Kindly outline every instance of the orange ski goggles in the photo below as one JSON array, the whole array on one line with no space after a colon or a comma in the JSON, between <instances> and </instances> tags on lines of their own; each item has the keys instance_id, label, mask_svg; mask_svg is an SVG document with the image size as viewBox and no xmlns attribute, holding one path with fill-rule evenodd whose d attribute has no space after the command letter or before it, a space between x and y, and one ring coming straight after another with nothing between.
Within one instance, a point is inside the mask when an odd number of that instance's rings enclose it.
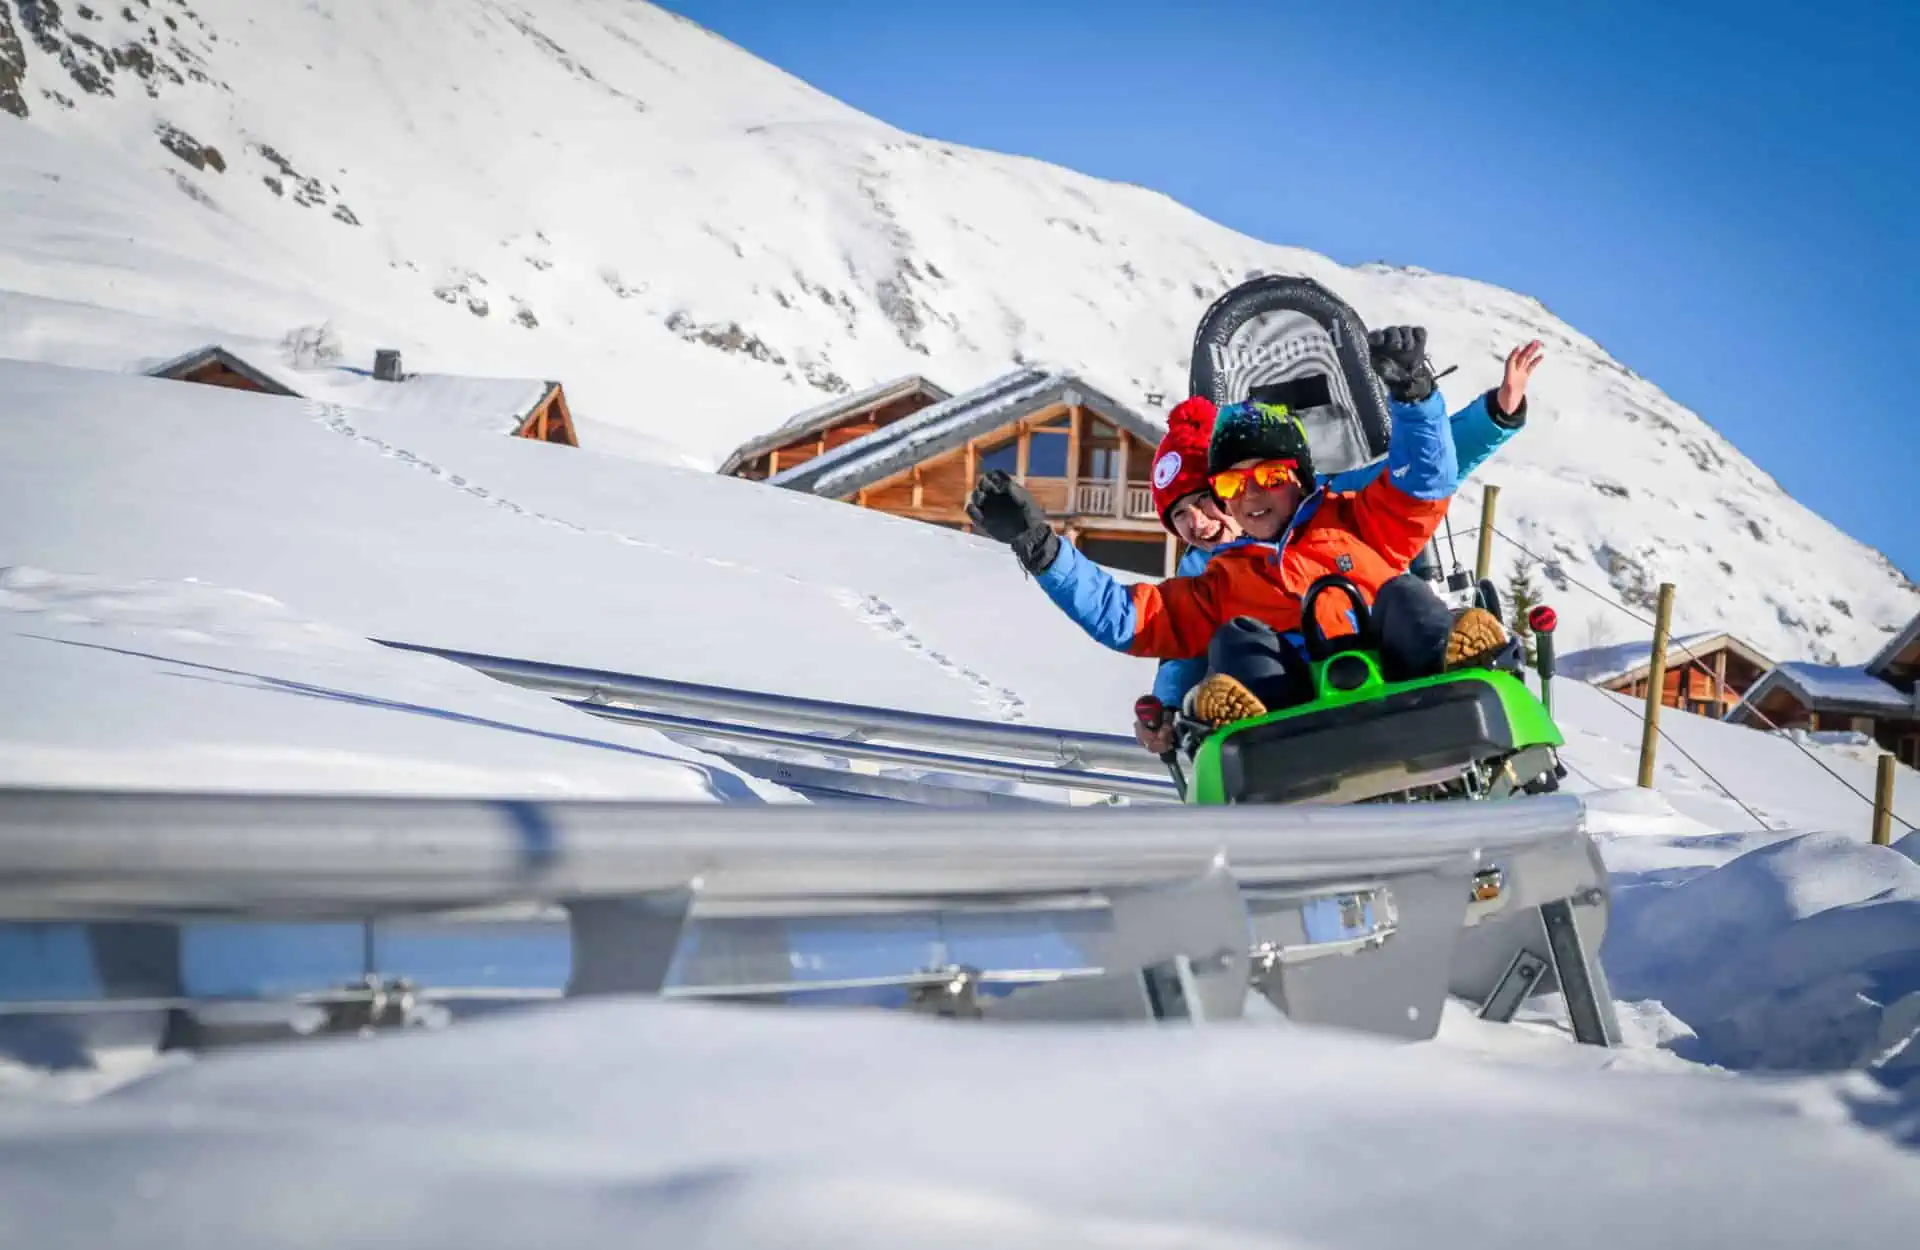
<instances>
[{"instance_id":1,"label":"orange ski goggles","mask_svg":"<svg viewBox=\"0 0 1920 1250\"><path fill-rule=\"evenodd\" d=\"M1247 468L1230 468L1210 476L1210 483L1216 496L1224 502L1241 494L1250 481L1264 489L1272 489L1284 482L1297 481L1298 463L1293 459L1265 460Z\"/></svg>"}]
</instances>

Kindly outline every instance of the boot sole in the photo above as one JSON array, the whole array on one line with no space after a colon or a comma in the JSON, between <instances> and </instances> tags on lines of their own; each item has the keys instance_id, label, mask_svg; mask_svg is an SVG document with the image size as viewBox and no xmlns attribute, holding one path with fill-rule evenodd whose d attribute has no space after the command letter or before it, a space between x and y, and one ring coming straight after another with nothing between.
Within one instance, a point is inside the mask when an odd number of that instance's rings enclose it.
<instances>
[{"instance_id":1,"label":"boot sole","mask_svg":"<svg viewBox=\"0 0 1920 1250\"><path fill-rule=\"evenodd\" d=\"M1194 708L1196 714L1204 721L1217 726L1262 715L1267 711L1266 705L1235 678L1222 674L1215 674L1207 677L1196 693Z\"/></svg>"},{"instance_id":2,"label":"boot sole","mask_svg":"<svg viewBox=\"0 0 1920 1250\"><path fill-rule=\"evenodd\" d=\"M1484 609L1471 607L1454 622L1446 646L1444 666L1448 670L1469 666L1492 657L1507 644L1507 632L1498 619Z\"/></svg>"}]
</instances>

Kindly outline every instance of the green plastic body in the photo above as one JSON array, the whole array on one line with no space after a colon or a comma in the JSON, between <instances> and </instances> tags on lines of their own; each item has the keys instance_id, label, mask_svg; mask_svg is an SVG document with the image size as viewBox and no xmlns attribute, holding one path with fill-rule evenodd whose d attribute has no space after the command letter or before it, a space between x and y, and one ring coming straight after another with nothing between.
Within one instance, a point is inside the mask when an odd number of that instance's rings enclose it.
<instances>
[{"instance_id":1,"label":"green plastic body","mask_svg":"<svg viewBox=\"0 0 1920 1250\"><path fill-rule=\"evenodd\" d=\"M1187 802L1198 805L1219 805L1227 803L1220 756L1222 745L1237 733L1253 727L1308 716L1338 707L1382 699L1396 693L1462 682L1478 682L1494 688L1505 711L1515 750L1538 745L1560 747L1565 740L1546 708L1521 679L1508 672L1491 669L1467 669L1395 683L1384 680L1375 655L1364 652L1348 652L1315 664L1312 671L1319 696L1312 702L1222 726L1202 742L1191 759ZM1367 679L1353 689L1337 690L1327 681L1327 668L1334 660L1364 661Z\"/></svg>"}]
</instances>

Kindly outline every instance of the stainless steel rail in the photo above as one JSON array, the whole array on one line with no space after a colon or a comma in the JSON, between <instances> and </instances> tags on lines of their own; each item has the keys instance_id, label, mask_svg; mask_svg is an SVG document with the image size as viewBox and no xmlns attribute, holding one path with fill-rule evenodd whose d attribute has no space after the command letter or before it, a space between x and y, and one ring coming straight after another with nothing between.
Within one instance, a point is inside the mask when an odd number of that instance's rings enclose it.
<instances>
[{"instance_id":1,"label":"stainless steel rail","mask_svg":"<svg viewBox=\"0 0 1920 1250\"><path fill-rule=\"evenodd\" d=\"M987 813L898 806L755 805L0 789L0 921L136 922L134 930L198 920L360 920L533 903L559 903L572 933L570 994L662 993L694 912L739 920L1093 904L1105 920L1075 937L1080 960L1099 974L1024 987L1004 998L977 1001L965 976L940 1010L1009 1018L1206 1020L1238 1016L1251 989L1295 1019L1412 1038L1432 1037L1449 991L1501 1020L1527 995L1562 986L1580 1040L1609 1045L1619 1033L1596 953L1606 923L1606 880L1576 798L1559 796L1480 803L1327 807L1006 808ZM102 958L148 964L151 953L123 929L100 934ZM771 982L751 959L704 981L714 994ZM138 981L101 975L109 996L156 997Z\"/></svg>"},{"instance_id":2,"label":"stainless steel rail","mask_svg":"<svg viewBox=\"0 0 1920 1250\"><path fill-rule=\"evenodd\" d=\"M1051 788L1169 801L1177 800L1177 793L1169 780L972 756L709 720L646 709L577 700L562 700L569 705L607 719L642 724L668 732L791 750L799 750L937 772L998 778Z\"/></svg>"},{"instance_id":3,"label":"stainless steel rail","mask_svg":"<svg viewBox=\"0 0 1920 1250\"><path fill-rule=\"evenodd\" d=\"M705 899L953 898L1098 889L1161 882L1201 872L1222 856L1246 885L1428 870L1546 844L1586 845L1579 801L1560 796L1511 802L1421 806L1023 809L978 813L893 808L385 797L108 792L0 788L0 919L103 918L155 908L240 916L346 915L519 900L623 896L692 887Z\"/></svg>"},{"instance_id":4,"label":"stainless steel rail","mask_svg":"<svg viewBox=\"0 0 1920 1250\"><path fill-rule=\"evenodd\" d=\"M375 640L392 648L445 658L507 682L573 700L626 705L767 725L789 730L886 739L920 747L962 748L1031 760L1062 769L1106 769L1158 778L1161 766L1130 737L986 721L721 687L468 652L389 640Z\"/></svg>"}]
</instances>

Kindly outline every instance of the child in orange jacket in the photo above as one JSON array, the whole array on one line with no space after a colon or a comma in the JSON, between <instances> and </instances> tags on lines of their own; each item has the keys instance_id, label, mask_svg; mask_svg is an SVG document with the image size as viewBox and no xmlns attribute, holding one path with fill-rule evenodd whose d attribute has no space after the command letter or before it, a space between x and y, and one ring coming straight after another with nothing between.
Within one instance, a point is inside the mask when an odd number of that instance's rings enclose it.
<instances>
[{"instance_id":1,"label":"child in orange jacket","mask_svg":"<svg viewBox=\"0 0 1920 1250\"><path fill-rule=\"evenodd\" d=\"M1051 598L1100 642L1133 655L1175 658L1208 654L1210 674L1194 694L1196 715L1217 725L1311 698L1303 654L1302 597L1315 580L1335 573L1351 582L1370 603L1376 636L1389 680L1477 661L1506 642L1506 632L1490 613L1474 608L1457 619L1428 585L1404 571L1442 522L1457 484L1457 464L1445 407L1425 363L1425 332L1400 326L1371 336L1374 360L1393 400L1393 425L1385 470L1352 493L1317 489L1306 432L1298 417L1278 406L1243 402L1220 409L1207 455L1211 485L1246 536L1216 552L1200 575L1123 587L1056 535L1023 489L1002 473L984 474L968 506L979 530L1008 543ZM1322 594L1316 604L1317 623L1329 639L1353 632L1351 608L1340 594ZM1531 344L1520 384L1540 357Z\"/></svg>"}]
</instances>

